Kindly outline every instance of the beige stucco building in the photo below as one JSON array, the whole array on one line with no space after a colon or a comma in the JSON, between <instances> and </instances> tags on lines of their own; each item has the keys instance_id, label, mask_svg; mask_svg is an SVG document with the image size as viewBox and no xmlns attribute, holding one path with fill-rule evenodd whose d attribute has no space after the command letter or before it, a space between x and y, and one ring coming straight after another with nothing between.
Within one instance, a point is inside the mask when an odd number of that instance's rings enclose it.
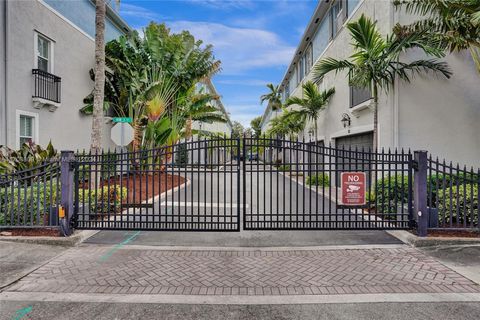
<instances>
[{"instance_id":1,"label":"beige stucco building","mask_svg":"<svg viewBox=\"0 0 480 320\"><path fill-rule=\"evenodd\" d=\"M409 148L413 150L426 149L433 155L466 165L480 166L480 77L468 52L452 53L444 58L454 73L450 80L430 74L415 77L411 83L396 81L394 88L388 94L382 93L379 103L379 146L386 148ZM345 60L351 53L350 36L345 26L348 22L357 19L364 14L375 20L382 34L390 33L396 23L407 24L415 18L395 8L392 0L340 0L332 1L320 0L281 83L282 96L284 100L290 95L302 96L301 85L312 78L311 70L313 65L324 57L332 57ZM373 143L373 114L369 93L350 89L345 73L327 75L320 85L321 90L335 87L336 92L327 108L322 113L318 123L318 135L320 143L364 147L371 147ZM269 121L275 114L268 107L263 116L262 130L267 130ZM423 57L423 53L416 51L409 51L401 58L406 60ZM310 122L303 133L305 140L313 139L313 127ZM346 115L350 120L350 124L340 121Z\"/></svg>"}]
</instances>

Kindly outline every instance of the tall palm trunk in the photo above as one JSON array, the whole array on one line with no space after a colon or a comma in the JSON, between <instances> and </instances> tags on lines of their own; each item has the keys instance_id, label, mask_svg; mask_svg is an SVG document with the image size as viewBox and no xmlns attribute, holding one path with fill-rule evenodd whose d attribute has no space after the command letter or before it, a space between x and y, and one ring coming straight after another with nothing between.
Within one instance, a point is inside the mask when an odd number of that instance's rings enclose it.
<instances>
[{"instance_id":1,"label":"tall palm trunk","mask_svg":"<svg viewBox=\"0 0 480 320\"><path fill-rule=\"evenodd\" d=\"M133 126L134 134L132 146L133 148L133 152L137 151L140 149L142 142L143 134L143 130L141 126L141 120L137 117L134 121Z\"/></svg>"},{"instance_id":2,"label":"tall palm trunk","mask_svg":"<svg viewBox=\"0 0 480 320\"><path fill-rule=\"evenodd\" d=\"M95 42L95 76L94 95L91 140L91 151L95 153L99 152L101 149L103 122L104 87L105 83L105 23L106 7L105 0L96 0L96 10L95 25L96 29Z\"/></svg>"},{"instance_id":3,"label":"tall palm trunk","mask_svg":"<svg viewBox=\"0 0 480 320\"><path fill-rule=\"evenodd\" d=\"M193 123L192 117L190 117L186 120L185 137L186 139L190 138L192 135L192 121Z\"/></svg>"},{"instance_id":4,"label":"tall palm trunk","mask_svg":"<svg viewBox=\"0 0 480 320\"><path fill-rule=\"evenodd\" d=\"M470 52L476 66L478 72L480 73L480 47L478 47L470 46Z\"/></svg>"},{"instance_id":5,"label":"tall palm trunk","mask_svg":"<svg viewBox=\"0 0 480 320\"><path fill-rule=\"evenodd\" d=\"M93 112L91 138L91 152L96 155L101 151L102 145L103 114L105 75L105 41L104 37L105 29L105 21L106 9L105 0L96 0L95 6L96 6L95 26L96 30L95 41L95 78L94 93ZM90 190L100 186L100 174L94 179L90 177ZM98 168L94 168L95 172L98 172Z\"/></svg>"}]
</instances>

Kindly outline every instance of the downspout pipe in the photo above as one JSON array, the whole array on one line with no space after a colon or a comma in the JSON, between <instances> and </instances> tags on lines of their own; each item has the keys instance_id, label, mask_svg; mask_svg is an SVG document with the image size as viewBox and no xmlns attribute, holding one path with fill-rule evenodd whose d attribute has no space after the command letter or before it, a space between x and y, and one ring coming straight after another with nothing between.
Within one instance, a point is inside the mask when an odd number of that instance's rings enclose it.
<instances>
[{"instance_id":1,"label":"downspout pipe","mask_svg":"<svg viewBox=\"0 0 480 320\"><path fill-rule=\"evenodd\" d=\"M4 8L3 12L4 16L4 33L3 37L4 45L4 80L3 93L2 91L4 105L3 108L3 121L2 126L4 131L2 135L3 138L0 144L7 145L8 143L8 88L7 90L8 82L8 57L7 59L8 51L8 25L9 27L8 20L8 0L1 0L4 4Z\"/></svg>"}]
</instances>

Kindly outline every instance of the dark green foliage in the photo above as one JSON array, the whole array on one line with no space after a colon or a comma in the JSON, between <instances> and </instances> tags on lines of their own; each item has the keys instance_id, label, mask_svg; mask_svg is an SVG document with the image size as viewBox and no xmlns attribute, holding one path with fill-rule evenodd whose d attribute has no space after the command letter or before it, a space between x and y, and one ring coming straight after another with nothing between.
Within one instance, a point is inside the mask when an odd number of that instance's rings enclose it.
<instances>
[{"instance_id":1,"label":"dark green foliage","mask_svg":"<svg viewBox=\"0 0 480 320\"><path fill-rule=\"evenodd\" d=\"M438 191L437 197L438 197L439 220L440 224L448 224L451 220L453 224L464 224L477 226L479 221L478 220L479 211L478 194L479 190L477 185L469 184L456 186Z\"/></svg>"},{"instance_id":2,"label":"dark green foliage","mask_svg":"<svg viewBox=\"0 0 480 320\"><path fill-rule=\"evenodd\" d=\"M185 143L182 143L178 145L176 149L175 165L181 167L185 167L189 162L189 158L187 146Z\"/></svg>"},{"instance_id":3,"label":"dark green foliage","mask_svg":"<svg viewBox=\"0 0 480 320\"><path fill-rule=\"evenodd\" d=\"M309 185L329 187L330 185L330 179L328 175L323 173L320 174L310 175L306 177L306 184Z\"/></svg>"},{"instance_id":4,"label":"dark green foliage","mask_svg":"<svg viewBox=\"0 0 480 320\"><path fill-rule=\"evenodd\" d=\"M0 226L11 226L48 225L49 215L55 212L52 208L57 206L60 194L60 186L55 183L38 183L36 182L26 188L20 187L8 187L0 189Z\"/></svg>"},{"instance_id":5,"label":"dark green foliage","mask_svg":"<svg viewBox=\"0 0 480 320\"><path fill-rule=\"evenodd\" d=\"M121 187L118 185L112 185L110 186L104 186L100 188L96 189L79 189L78 193L79 199L79 203L81 204L90 206L90 212L95 213L100 213L105 214L117 212L120 210L122 202L126 199L127 195L127 187Z\"/></svg>"}]
</instances>

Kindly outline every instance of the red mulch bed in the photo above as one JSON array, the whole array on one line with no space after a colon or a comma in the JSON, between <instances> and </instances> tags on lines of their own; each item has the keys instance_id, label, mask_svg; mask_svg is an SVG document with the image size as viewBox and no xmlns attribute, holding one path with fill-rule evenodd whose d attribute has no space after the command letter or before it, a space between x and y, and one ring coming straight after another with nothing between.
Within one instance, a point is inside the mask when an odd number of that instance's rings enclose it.
<instances>
[{"instance_id":1,"label":"red mulch bed","mask_svg":"<svg viewBox=\"0 0 480 320\"><path fill-rule=\"evenodd\" d=\"M6 229L1 231L0 233L0 237L11 236L41 236L56 237L60 237L60 232L58 229L46 228L37 228L33 229Z\"/></svg>"},{"instance_id":2,"label":"red mulch bed","mask_svg":"<svg viewBox=\"0 0 480 320\"><path fill-rule=\"evenodd\" d=\"M185 182L185 178L179 176L162 173L150 174L132 174L119 178L113 178L108 181L102 181L99 186L112 186L116 184L128 189L128 197L123 203L141 203L141 202L158 195L170 189L177 187ZM88 182L80 186L83 188L89 188Z\"/></svg>"},{"instance_id":3,"label":"red mulch bed","mask_svg":"<svg viewBox=\"0 0 480 320\"><path fill-rule=\"evenodd\" d=\"M428 237L438 237L453 238L457 237L470 238L480 238L480 232L475 231L459 230L429 230L428 233ZM413 230L410 232L416 235L416 231Z\"/></svg>"}]
</instances>

